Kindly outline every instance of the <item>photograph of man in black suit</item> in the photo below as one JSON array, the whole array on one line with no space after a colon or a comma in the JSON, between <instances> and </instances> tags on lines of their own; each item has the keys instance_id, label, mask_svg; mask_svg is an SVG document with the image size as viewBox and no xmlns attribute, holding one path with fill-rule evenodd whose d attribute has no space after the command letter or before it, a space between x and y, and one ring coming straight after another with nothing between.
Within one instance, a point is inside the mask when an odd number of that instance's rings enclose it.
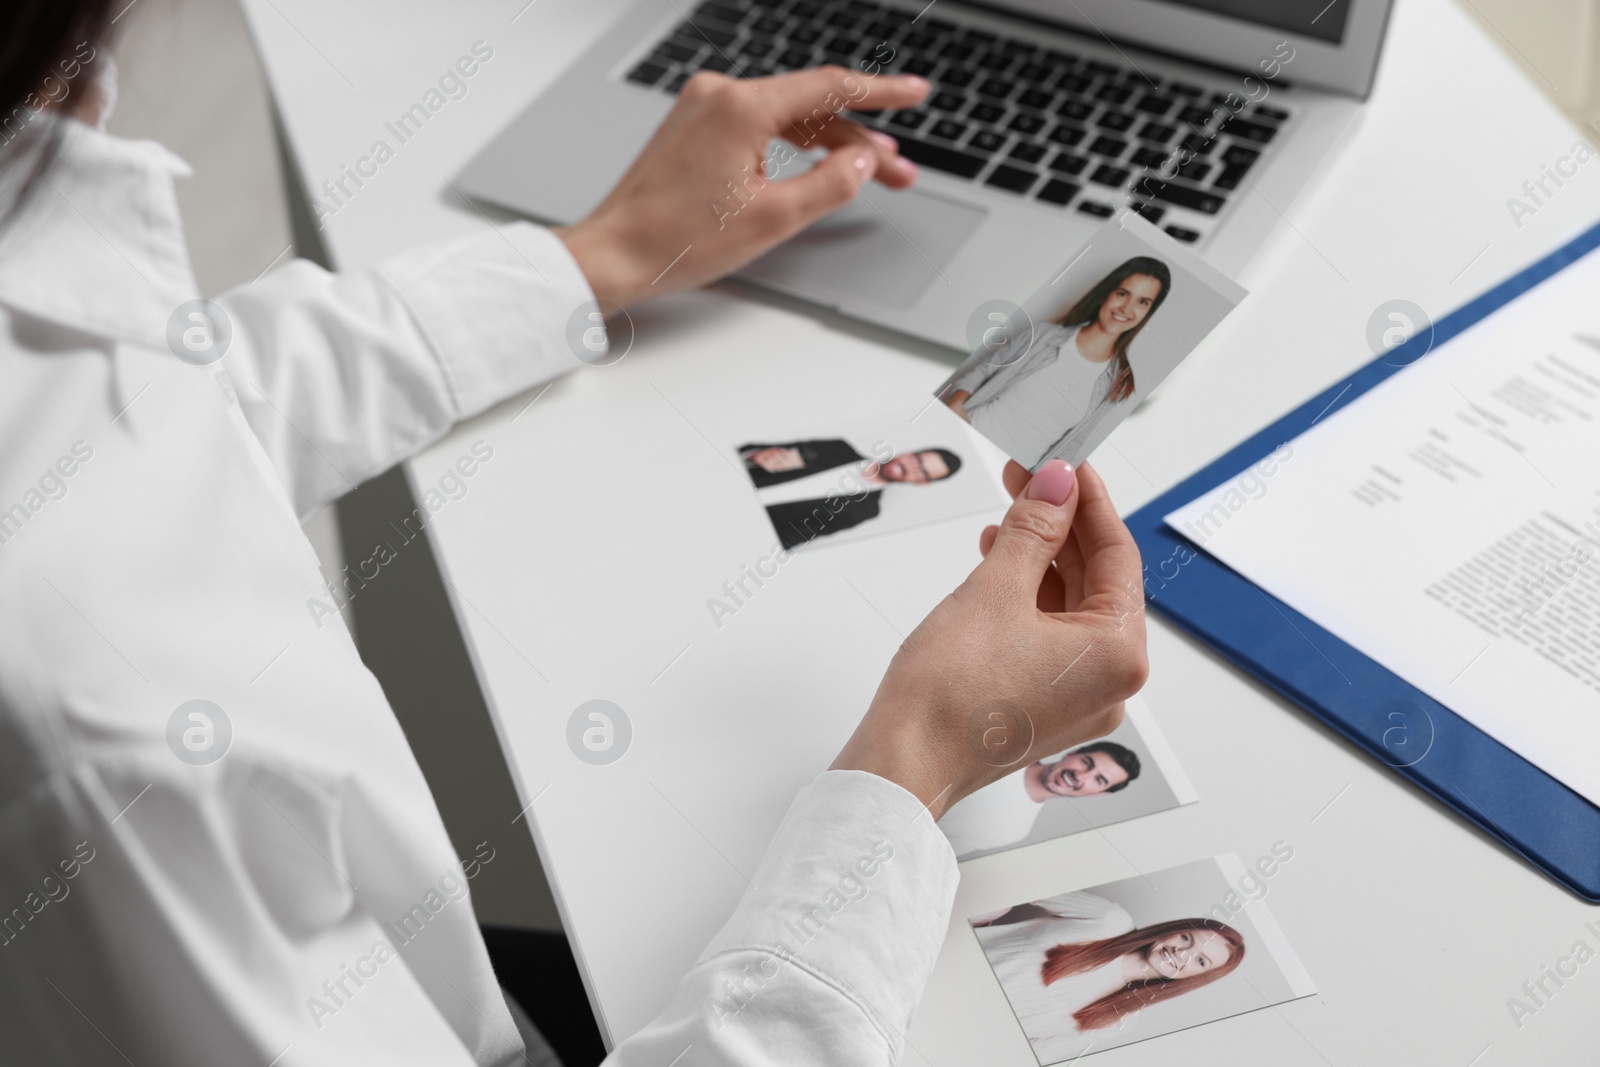
<instances>
[{"instance_id":1,"label":"photograph of man in black suit","mask_svg":"<svg viewBox=\"0 0 1600 1067\"><path fill-rule=\"evenodd\" d=\"M784 548L789 550L816 538L851 528L879 516L883 488L892 483L919 485L945 480L960 470L961 458L949 449L939 448L899 454L880 461L861 455L846 439L835 438L806 440L777 444L747 444L738 449L747 474L758 490L840 468L852 468L842 472L836 485L823 496L768 504L766 510Z\"/></svg>"}]
</instances>

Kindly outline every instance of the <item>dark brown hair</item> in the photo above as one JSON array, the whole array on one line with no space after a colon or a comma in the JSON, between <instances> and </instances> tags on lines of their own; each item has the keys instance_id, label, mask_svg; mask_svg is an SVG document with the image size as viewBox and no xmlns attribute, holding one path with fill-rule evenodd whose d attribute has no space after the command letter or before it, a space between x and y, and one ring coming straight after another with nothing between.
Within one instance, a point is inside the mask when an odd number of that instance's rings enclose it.
<instances>
[{"instance_id":1,"label":"dark brown hair","mask_svg":"<svg viewBox=\"0 0 1600 1067\"><path fill-rule=\"evenodd\" d=\"M1228 962L1195 977L1174 980L1161 978L1130 982L1076 1011L1073 1017L1082 1032L1114 1025L1123 1017L1147 1005L1163 1001L1217 981L1237 968L1245 954L1244 939L1233 927L1214 919L1177 919L1137 929L1121 936L1093 941L1056 945L1046 951L1041 973L1045 986L1067 976L1088 972L1130 953L1142 952L1150 945L1171 934L1187 931L1209 931L1219 934L1230 947Z\"/></svg>"},{"instance_id":2,"label":"dark brown hair","mask_svg":"<svg viewBox=\"0 0 1600 1067\"><path fill-rule=\"evenodd\" d=\"M0 222L10 217L43 177L58 149L60 133L52 128L43 133L34 118L40 108L35 104L51 79L71 80L63 64L81 64L80 46L99 48L112 22L111 0L7 0L0 4ZM81 69L74 77L87 76Z\"/></svg>"},{"instance_id":3,"label":"dark brown hair","mask_svg":"<svg viewBox=\"0 0 1600 1067\"><path fill-rule=\"evenodd\" d=\"M1139 256L1127 260L1107 275L1069 309L1057 322L1065 327L1086 325L1097 320L1102 307L1111 294L1131 276L1144 275L1156 279L1161 288L1145 316L1134 328L1119 335L1113 342L1113 358L1117 363L1117 376L1112 391L1112 400L1124 400L1134 392L1133 374L1126 353L1132 342L1165 300L1171 288L1171 273L1165 263L1153 257Z\"/></svg>"}]
</instances>

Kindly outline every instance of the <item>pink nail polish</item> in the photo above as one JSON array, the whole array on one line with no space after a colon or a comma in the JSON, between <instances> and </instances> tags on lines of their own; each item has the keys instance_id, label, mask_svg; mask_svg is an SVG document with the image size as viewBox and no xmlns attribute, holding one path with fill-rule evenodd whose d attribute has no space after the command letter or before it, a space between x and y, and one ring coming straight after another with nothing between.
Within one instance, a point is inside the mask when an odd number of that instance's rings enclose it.
<instances>
[{"instance_id":1,"label":"pink nail polish","mask_svg":"<svg viewBox=\"0 0 1600 1067\"><path fill-rule=\"evenodd\" d=\"M868 135L871 139L881 146L891 150L898 151L898 143L895 138L879 131L869 130Z\"/></svg>"},{"instance_id":2,"label":"pink nail polish","mask_svg":"<svg viewBox=\"0 0 1600 1067\"><path fill-rule=\"evenodd\" d=\"M1075 481L1075 473L1072 467L1061 460L1052 460L1033 475L1027 490L1028 499L1043 501L1058 506L1063 505L1070 494Z\"/></svg>"}]
</instances>

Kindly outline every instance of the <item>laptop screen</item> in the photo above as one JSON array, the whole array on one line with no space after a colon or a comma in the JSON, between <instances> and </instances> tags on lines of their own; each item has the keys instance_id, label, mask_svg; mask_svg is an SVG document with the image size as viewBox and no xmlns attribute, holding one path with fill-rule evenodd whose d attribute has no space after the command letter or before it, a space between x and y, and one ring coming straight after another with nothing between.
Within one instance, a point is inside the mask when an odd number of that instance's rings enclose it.
<instances>
[{"instance_id":1,"label":"laptop screen","mask_svg":"<svg viewBox=\"0 0 1600 1067\"><path fill-rule=\"evenodd\" d=\"M1350 9L1350 0L1162 0L1177 6L1193 8L1337 44L1342 40L1347 15Z\"/></svg>"}]
</instances>

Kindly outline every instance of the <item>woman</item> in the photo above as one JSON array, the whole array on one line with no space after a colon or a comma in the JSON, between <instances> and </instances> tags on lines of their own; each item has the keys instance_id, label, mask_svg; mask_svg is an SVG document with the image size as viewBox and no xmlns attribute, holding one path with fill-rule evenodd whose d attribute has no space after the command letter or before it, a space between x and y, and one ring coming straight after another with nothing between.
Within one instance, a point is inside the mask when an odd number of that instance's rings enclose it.
<instances>
[{"instance_id":1,"label":"woman","mask_svg":"<svg viewBox=\"0 0 1600 1067\"><path fill-rule=\"evenodd\" d=\"M1057 1063L1109 1045L1106 1029L1123 1024L1141 1008L1208 985L1234 971L1245 957L1245 943L1236 929L1212 919L1177 919L1137 929L1124 908L1096 894L1076 891L974 920L975 932L1041 1064Z\"/></svg>"},{"instance_id":2,"label":"woman","mask_svg":"<svg viewBox=\"0 0 1600 1067\"><path fill-rule=\"evenodd\" d=\"M185 166L158 145L109 136L105 31L145 13L119 0L10 0L0 13L0 649L0 1032L5 1063L430 1067L548 1064L504 998L465 886L495 846L460 860L394 714L346 631L307 610L328 593L299 519L434 441L456 422L567 372L598 374L566 337L575 312L698 285L733 270L849 199L869 177L903 188L915 179L892 145L841 119L822 127L823 158L808 174L771 185L724 228L704 204L855 74L834 67L745 82L705 73L690 81L639 160L592 215L559 232L514 222L338 275L294 260L199 309L173 187ZM1013 509L979 538L985 559L909 638L836 761L800 790L727 923L654 1020L620 1039L615 1064L865 1064L895 1059L952 908L957 865L935 823L948 804L999 776L967 742L968 713L1002 688L1035 725L1042 753L1108 733L1145 673L1138 553L1095 474L1054 465L1032 477L1008 467ZM871 885L804 945L789 930L848 877ZM869 89L884 108L912 107L928 92L925 81L879 75ZM595 472L591 495L632 496L629 472ZM550 503L547 522L587 523L583 498ZM1050 682L1090 644L1098 667ZM381 48L382 34L342 41L347 51ZM528 818L564 802L557 787Z\"/></svg>"},{"instance_id":3,"label":"woman","mask_svg":"<svg viewBox=\"0 0 1600 1067\"><path fill-rule=\"evenodd\" d=\"M946 404L1031 470L1051 458L1074 462L1085 449L1106 410L1133 397L1136 388L1128 348L1169 294L1172 279L1167 265L1151 256L1131 258L1117 267L1058 319L1009 338L986 359L978 359L949 382Z\"/></svg>"}]
</instances>

